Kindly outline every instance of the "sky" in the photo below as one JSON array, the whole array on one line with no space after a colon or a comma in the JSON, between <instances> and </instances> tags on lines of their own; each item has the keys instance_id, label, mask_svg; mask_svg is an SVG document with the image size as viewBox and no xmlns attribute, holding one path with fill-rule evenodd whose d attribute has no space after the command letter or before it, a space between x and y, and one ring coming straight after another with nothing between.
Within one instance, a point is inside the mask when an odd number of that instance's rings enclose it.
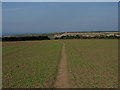
<instances>
[{"instance_id":1,"label":"sky","mask_svg":"<svg viewBox=\"0 0 120 90\"><path fill-rule=\"evenodd\" d=\"M60 32L79 31L117 31L118 29L118 3L116 2L3 2L2 7L2 30L3 34L6 33L41 33L56 32Z\"/></svg>"},{"instance_id":2,"label":"sky","mask_svg":"<svg viewBox=\"0 0 120 90\"><path fill-rule=\"evenodd\" d=\"M2 2L119 2L119 0L2 0Z\"/></svg>"},{"instance_id":3,"label":"sky","mask_svg":"<svg viewBox=\"0 0 120 90\"><path fill-rule=\"evenodd\" d=\"M2 35L2 4L0 0L0 38Z\"/></svg>"}]
</instances>

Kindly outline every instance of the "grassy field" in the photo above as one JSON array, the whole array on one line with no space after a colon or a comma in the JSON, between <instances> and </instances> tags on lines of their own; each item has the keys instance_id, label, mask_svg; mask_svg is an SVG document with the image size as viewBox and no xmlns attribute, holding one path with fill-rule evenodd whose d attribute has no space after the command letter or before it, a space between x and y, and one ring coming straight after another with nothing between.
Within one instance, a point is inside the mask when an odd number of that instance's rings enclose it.
<instances>
[{"instance_id":1,"label":"grassy field","mask_svg":"<svg viewBox=\"0 0 120 90\"><path fill-rule=\"evenodd\" d=\"M56 41L24 41L22 42L3 42L3 48L2 46L3 52L2 50L3 56L2 54L3 60L3 68L2 66L3 72L3 88L25 88L29 87L33 88L52 87L55 81L57 70L59 62L61 55L61 49L62 45L60 42Z\"/></svg>"},{"instance_id":2,"label":"grassy field","mask_svg":"<svg viewBox=\"0 0 120 90\"><path fill-rule=\"evenodd\" d=\"M116 87L117 89L118 83L118 40L101 40L95 39L97 40L66 40L64 41L66 45L66 50L67 58L68 68L69 76L71 84L71 86L75 87L84 88L92 88L96 87L101 88L111 88Z\"/></svg>"},{"instance_id":3,"label":"grassy field","mask_svg":"<svg viewBox=\"0 0 120 90\"><path fill-rule=\"evenodd\" d=\"M55 40L35 41L31 41L11 42L3 42L2 53L2 62L3 68L2 66L3 72L3 88L52 88L57 80L56 81L56 77L60 75L65 74L65 70L67 71L68 69L68 73L64 76L68 76L68 82L70 87L87 88L96 88L94 87L101 88L117 88L118 84L118 39L114 40L110 39L109 40L95 39L86 39L81 40L73 39L71 40ZM63 64L60 64L60 59L62 58L61 53L62 50L65 51L62 53L64 57L68 57L63 59ZM64 70L63 68L61 72L63 73L58 74L59 69L58 65L61 65L61 69L64 65ZM62 49L62 43L62 42L64 42L66 48ZM58 80L64 81L65 77L63 77ZM65 65L65 60L67 61Z\"/></svg>"}]
</instances>

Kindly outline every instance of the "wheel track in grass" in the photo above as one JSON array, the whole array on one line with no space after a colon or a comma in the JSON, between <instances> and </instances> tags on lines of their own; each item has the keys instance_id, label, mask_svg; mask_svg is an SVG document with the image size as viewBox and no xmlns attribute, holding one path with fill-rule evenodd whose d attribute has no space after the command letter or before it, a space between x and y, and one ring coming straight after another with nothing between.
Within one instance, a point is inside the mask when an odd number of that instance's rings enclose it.
<instances>
[{"instance_id":1,"label":"wheel track in grass","mask_svg":"<svg viewBox=\"0 0 120 90\"><path fill-rule=\"evenodd\" d=\"M58 68L58 72L56 80L54 87L57 88L70 88L70 86L68 80L68 76L67 67L67 63L65 51L65 43L63 42L62 50L61 54L61 58L60 63Z\"/></svg>"}]
</instances>

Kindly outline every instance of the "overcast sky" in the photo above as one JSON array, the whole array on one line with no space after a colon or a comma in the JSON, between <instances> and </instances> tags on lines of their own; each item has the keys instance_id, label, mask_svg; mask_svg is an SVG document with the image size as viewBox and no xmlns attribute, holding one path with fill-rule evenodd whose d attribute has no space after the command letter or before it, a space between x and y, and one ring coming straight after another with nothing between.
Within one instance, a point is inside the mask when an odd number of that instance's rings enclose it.
<instances>
[{"instance_id":1,"label":"overcast sky","mask_svg":"<svg viewBox=\"0 0 120 90\"><path fill-rule=\"evenodd\" d=\"M88 3L89 2L82 3L84 2L74 3L64 3L66 2L61 3L57 3L49 2L51 3L45 2L47 3L39 2L34 3L32 2L23 2L21 3L5 2L2 4L3 8L3 14L2 12L3 18L3 33L42 33L49 32L72 31L112 31L118 30L118 3L116 2L94 2Z\"/></svg>"}]
</instances>

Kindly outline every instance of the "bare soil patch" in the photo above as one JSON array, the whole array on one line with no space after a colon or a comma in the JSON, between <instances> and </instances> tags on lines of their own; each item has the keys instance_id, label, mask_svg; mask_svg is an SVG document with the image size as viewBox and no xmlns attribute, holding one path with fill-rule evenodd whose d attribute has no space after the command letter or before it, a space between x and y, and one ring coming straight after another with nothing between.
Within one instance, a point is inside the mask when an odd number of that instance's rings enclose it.
<instances>
[{"instance_id":1,"label":"bare soil patch","mask_svg":"<svg viewBox=\"0 0 120 90\"><path fill-rule=\"evenodd\" d=\"M67 68L67 64L65 50L65 44L63 41L63 45L61 55L61 59L58 70L58 73L55 85L55 88L70 88L68 81Z\"/></svg>"}]
</instances>

